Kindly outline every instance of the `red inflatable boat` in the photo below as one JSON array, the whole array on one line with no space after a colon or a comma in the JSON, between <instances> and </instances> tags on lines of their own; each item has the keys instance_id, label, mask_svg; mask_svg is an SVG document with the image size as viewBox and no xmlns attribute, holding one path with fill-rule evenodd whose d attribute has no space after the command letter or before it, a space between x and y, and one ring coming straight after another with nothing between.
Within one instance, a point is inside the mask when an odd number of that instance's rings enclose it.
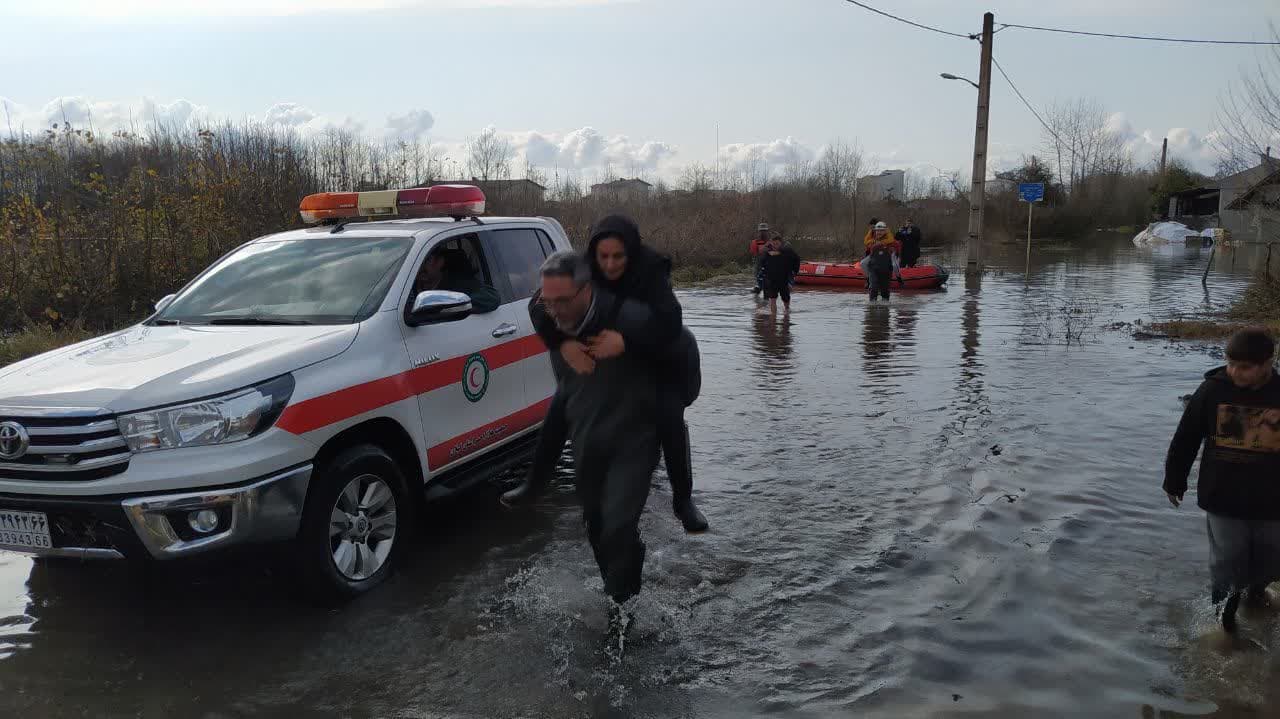
<instances>
[{"instance_id":1,"label":"red inflatable boat","mask_svg":"<svg viewBox=\"0 0 1280 719\"><path fill-rule=\"evenodd\" d=\"M867 289L867 279L859 264L843 263L803 262L796 277L796 283L801 285ZM904 282L900 283L895 279L891 280L890 290L909 289L934 289L942 287L947 281L949 274L944 267L928 264L911 268L903 268L900 273Z\"/></svg>"}]
</instances>

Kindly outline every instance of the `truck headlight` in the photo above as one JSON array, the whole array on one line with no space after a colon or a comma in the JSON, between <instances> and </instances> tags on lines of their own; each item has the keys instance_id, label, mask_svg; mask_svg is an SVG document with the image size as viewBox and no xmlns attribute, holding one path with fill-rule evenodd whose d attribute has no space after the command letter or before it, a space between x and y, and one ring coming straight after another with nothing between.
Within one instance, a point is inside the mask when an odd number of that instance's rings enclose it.
<instances>
[{"instance_id":1,"label":"truck headlight","mask_svg":"<svg viewBox=\"0 0 1280 719\"><path fill-rule=\"evenodd\" d=\"M294 388L292 375L284 375L258 385L218 397L119 416L117 421L120 431L134 453L157 450L212 445L240 441L261 433L273 425L288 402Z\"/></svg>"}]
</instances>

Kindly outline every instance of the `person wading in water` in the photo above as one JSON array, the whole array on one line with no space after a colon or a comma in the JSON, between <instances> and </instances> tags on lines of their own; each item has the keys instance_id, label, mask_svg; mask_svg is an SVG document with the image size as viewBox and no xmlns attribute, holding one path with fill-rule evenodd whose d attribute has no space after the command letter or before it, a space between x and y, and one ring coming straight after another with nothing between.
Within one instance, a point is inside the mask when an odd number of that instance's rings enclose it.
<instances>
[{"instance_id":1,"label":"person wading in water","mask_svg":"<svg viewBox=\"0 0 1280 719\"><path fill-rule=\"evenodd\" d=\"M1197 491L1198 506L1205 511L1210 554L1211 599L1215 605L1225 600L1220 620L1228 632L1236 631L1236 612L1242 598L1253 605L1267 605L1267 585L1280 579L1280 378L1274 368L1275 343L1263 328L1240 330L1229 341L1226 348L1227 366L1211 370L1188 402L1168 450L1163 488L1174 508L1181 505L1187 489L1189 473L1203 445Z\"/></svg>"},{"instance_id":2,"label":"person wading in water","mask_svg":"<svg viewBox=\"0 0 1280 719\"><path fill-rule=\"evenodd\" d=\"M901 284L899 261L902 245L888 233L887 225L883 222L877 222L866 242L866 250L867 254L862 263L863 269L867 279L870 300L874 302L878 296L887 301L890 297L890 278L896 274Z\"/></svg>"},{"instance_id":3,"label":"person wading in water","mask_svg":"<svg viewBox=\"0 0 1280 719\"><path fill-rule=\"evenodd\" d=\"M647 343L646 325L652 318L647 308L632 301L620 301L591 282L591 270L585 259L571 251L560 251L547 258L541 269L540 302L561 333L598 351L580 366L572 366L559 351L550 353L557 386L554 404L561 407L563 423L572 439L575 485L588 537L607 594L612 601L609 607L609 636L618 638L620 652L632 619L624 604L641 592L645 546L639 535L639 523L650 488L650 479L658 458L659 377L650 355L661 348Z\"/></svg>"},{"instance_id":4,"label":"person wading in water","mask_svg":"<svg viewBox=\"0 0 1280 719\"><path fill-rule=\"evenodd\" d=\"M912 268L917 266L921 253L921 246L924 239L920 228L916 226L911 218L907 218L902 228L897 231L895 237L901 245L901 267Z\"/></svg>"},{"instance_id":5,"label":"person wading in water","mask_svg":"<svg viewBox=\"0 0 1280 719\"><path fill-rule=\"evenodd\" d=\"M682 324L682 310L670 284L671 259L643 245L636 223L621 215L609 215L597 222L586 254L594 284L614 297L639 302L651 313L643 328L645 343L662 349L653 359L662 380L658 426L664 462L672 489L673 510L688 533L706 532L709 523L692 498L693 486L690 440L683 412L697 397L701 380L698 351L694 337ZM568 436L561 409L554 401L544 422L529 478L504 496L504 503L513 504L526 500L548 483ZM577 371L589 367L611 348L585 343L568 336L551 319L536 294L530 303L530 314L536 329L553 354L558 354Z\"/></svg>"},{"instance_id":6,"label":"person wading in water","mask_svg":"<svg viewBox=\"0 0 1280 719\"><path fill-rule=\"evenodd\" d=\"M769 300L771 314L777 314L777 301L780 296L784 306L784 312L790 312L791 286L800 268L801 261L797 253L789 246L785 245L780 237L775 236L766 245L760 256L758 275L761 277L765 298Z\"/></svg>"}]
</instances>

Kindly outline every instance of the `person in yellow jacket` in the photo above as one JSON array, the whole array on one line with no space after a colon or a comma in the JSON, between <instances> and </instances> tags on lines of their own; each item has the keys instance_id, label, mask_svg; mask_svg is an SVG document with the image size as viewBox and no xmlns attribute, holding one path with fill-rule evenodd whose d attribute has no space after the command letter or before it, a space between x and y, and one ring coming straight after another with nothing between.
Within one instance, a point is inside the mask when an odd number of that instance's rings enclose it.
<instances>
[{"instance_id":1,"label":"person in yellow jacket","mask_svg":"<svg viewBox=\"0 0 1280 719\"><path fill-rule=\"evenodd\" d=\"M873 240L875 227L879 222L878 217L871 217L869 221L867 230L864 236L864 259L869 253L870 246Z\"/></svg>"},{"instance_id":2,"label":"person in yellow jacket","mask_svg":"<svg viewBox=\"0 0 1280 719\"><path fill-rule=\"evenodd\" d=\"M886 223L877 221L869 235L864 241L867 254L861 264L866 277L871 300L875 301L879 297L887 301L890 297L889 285L891 276L896 276L900 283L902 282L899 260L902 249L901 243L889 233Z\"/></svg>"}]
</instances>

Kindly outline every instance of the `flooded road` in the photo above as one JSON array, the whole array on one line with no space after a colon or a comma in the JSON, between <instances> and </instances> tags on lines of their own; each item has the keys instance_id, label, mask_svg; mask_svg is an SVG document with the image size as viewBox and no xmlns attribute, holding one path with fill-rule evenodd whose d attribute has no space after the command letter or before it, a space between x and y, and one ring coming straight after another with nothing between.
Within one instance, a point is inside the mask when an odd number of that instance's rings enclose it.
<instances>
[{"instance_id":1,"label":"flooded road","mask_svg":"<svg viewBox=\"0 0 1280 719\"><path fill-rule=\"evenodd\" d=\"M1256 251L1219 256L1206 291L1201 284L1207 249L1136 250L1122 238L1102 238L1083 246L1051 245L1036 249L1030 291L1023 291L1021 246L996 249L980 291L965 289L961 251L948 253L955 280L947 292L895 296L890 306L871 307L862 293L799 291L789 321L764 317L742 286L700 288L680 295L704 356L703 396L690 412L697 495L713 526L709 534L688 538L670 512L670 489L659 475L642 525L650 552L633 641L620 665L603 653L604 607L567 475L534 509L500 512L490 493L437 512L410 565L372 596L335 611L299 606L283 582L251 559L138 575L114 565L44 565L0 552L0 716L379 717L1273 716L1280 712L1280 674L1271 648L1280 646L1280 620L1245 613L1241 639L1230 645L1218 631L1208 597L1204 519L1192 502L1172 510L1160 490L1164 452L1186 395L1217 360L1206 350L1132 339L1132 331L1107 326L1223 306L1241 290Z\"/></svg>"}]
</instances>

